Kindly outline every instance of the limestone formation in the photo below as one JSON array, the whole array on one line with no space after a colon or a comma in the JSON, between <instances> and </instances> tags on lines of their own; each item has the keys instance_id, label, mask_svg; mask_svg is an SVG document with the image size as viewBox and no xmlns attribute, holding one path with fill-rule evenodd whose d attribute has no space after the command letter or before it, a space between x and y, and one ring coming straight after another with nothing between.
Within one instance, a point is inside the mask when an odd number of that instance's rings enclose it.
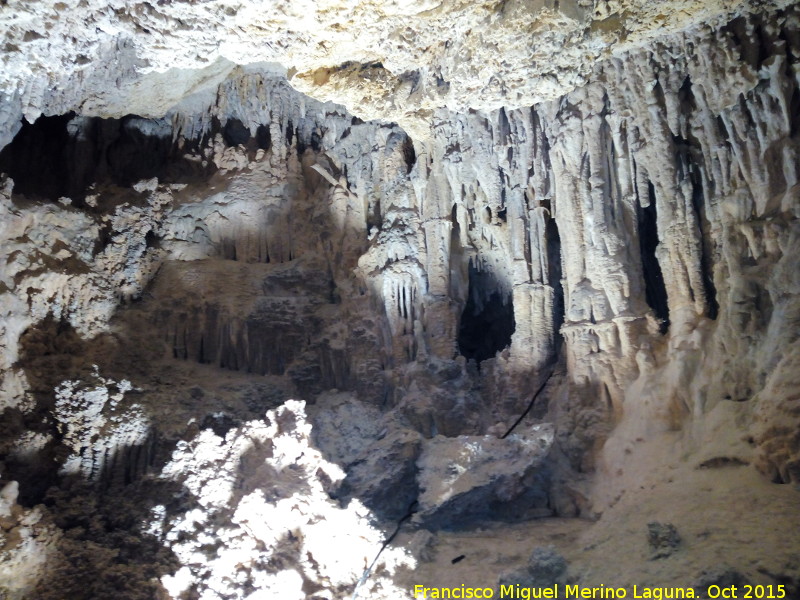
<instances>
[{"instance_id":1,"label":"limestone formation","mask_svg":"<svg viewBox=\"0 0 800 600\"><path fill-rule=\"evenodd\" d=\"M800 593L797 492L800 481L799 388L800 276L800 8L791 1L504 0L497 2L158 2L10 0L0 3L0 491L0 596L11 598L360 598L413 598L413 586L520 585L697 586L741 582L785 587L787 599Z\"/></svg>"}]
</instances>

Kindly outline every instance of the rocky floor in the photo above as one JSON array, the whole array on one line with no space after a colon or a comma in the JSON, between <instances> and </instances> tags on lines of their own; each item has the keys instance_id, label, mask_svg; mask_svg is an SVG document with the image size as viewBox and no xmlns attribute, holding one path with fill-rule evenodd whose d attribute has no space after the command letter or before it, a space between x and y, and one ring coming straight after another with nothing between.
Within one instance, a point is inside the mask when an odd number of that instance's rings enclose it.
<instances>
[{"instance_id":1,"label":"rocky floor","mask_svg":"<svg viewBox=\"0 0 800 600\"><path fill-rule=\"evenodd\" d=\"M692 588L705 599L708 585L784 585L789 598L797 597L800 557L794 533L800 528L800 487L767 482L752 466L736 460L703 460L703 454L687 451L687 432L666 432L632 444L612 474L611 453L600 471L609 478L595 493L615 493L608 507L583 518L525 518L504 512L505 523L490 515L456 524L445 515L414 513L372 565L385 540L396 530L400 508L388 517L363 505L383 499L373 487L357 481L343 497L339 483L345 470L359 472L351 456L385 451L376 441L391 439L394 415L362 403L349 393L326 392L309 405L292 401L285 378L256 376L170 357L168 344L154 342L120 361L118 355L102 365L104 370L124 369L136 383L109 414L110 393L100 411L158 432L151 456L123 451L86 474L95 484L73 481L48 490L40 507L32 510L14 503L9 491L4 492L11 522L6 518L5 585L25 582L22 576L41 577L35 598L61 598L66 591L77 598L155 598L169 590L170 597L201 598L388 598L413 597L414 587L490 587L497 598L501 585L564 586L627 588ZM413 437L411 446L394 438L384 468L407 464L401 455L420 440ZM380 463L371 465L371 479L399 494L403 480L379 472ZM123 390L112 376L103 379L87 376L81 388ZM165 357L153 359L152 349L161 346ZM47 548L47 564L33 560ZM105 435L120 441L118 432L106 430ZM622 434L608 443L626 443ZM96 453L109 446L95 442ZM345 428L349 435L330 438ZM9 597L20 597L8 586Z\"/></svg>"}]
</instances>

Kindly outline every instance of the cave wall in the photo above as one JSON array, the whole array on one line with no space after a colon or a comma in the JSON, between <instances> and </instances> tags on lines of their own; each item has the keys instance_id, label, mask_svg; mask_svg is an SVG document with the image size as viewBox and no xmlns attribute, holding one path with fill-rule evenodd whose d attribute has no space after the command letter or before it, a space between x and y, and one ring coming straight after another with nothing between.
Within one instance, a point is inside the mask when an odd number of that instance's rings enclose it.
<instances>
[{"instance_id":1,"label":"cave wall","mask_svg":"<svg viewBox=\"0 0 800 600\"><path fill-rule=\"evenodd\" d=\"M524 501L529 514L593 516L620 494L633 443L669 431L681 437L677 449L699 464L755 464L769 481L794 484L800 478L797 403L798 272L796 268L800 97L800 10L792 7L697 26L624 51L585 70L589 84L522 108L446 109L414 116L413 139L399 125L359 119L342 106L304 96L267 68L210 67L198 76L206 90L149 118L64 115L23 143L33 125L24 127L1 160L17 178L3 178L0 199L2 342L3 477L21 482L3 497L13 518L25 518L51 485L73 476L95 485L129 485L165 468L173 448L176 480L194 481L181 467L184 437L197 447L228 443L233 453L223 466L232 472L249 447L235 436L262 425L243 422L293 395L330 407L329 439L345 430L364 447L340 450L351 475L343 494L398 519L420 488L417 471L437 444L455 453L457 436L500 435L523 412L534 389L557 372L536 417L554 423L546 476L504 480L510 501L490 514L506 516ZM226 390L206 393L194 365L260 377L268 391L249 389L229 403ZM160 361L187 368L167 392L147 372ZM351 392L368 436L327 394ZM453 524L452 506L433 499L425 517ZM475 519L488 501L483 489L457 510ZM185 505L162 526L173 533L192 524ZM35 148L42 135L58 149L37 163ZM330 482L315 472L314 493L324 498ZM335 444L322 435L314 441L331 457ZM2 117L16 125L17 95ZM219 503L213 509L231 520L236 508ZM325 580L319 568L305 566L307 577ZM203 541L193 540L184 549L189 556ZM50 176L65 185L35 185ZM286 419L306 418L297 406ZM378 471L383 491L369 483ZM31 580L41 563L30 561Z\"/></svg>"},{"instance_id":2,"label":"cave wall","mask_svg":"<svg viewBox=\"0 0 800 600\"><path fill-rule=\"evenodd\" d=\"M188 182L142 182L129 192L114 175L106 192L88 196L87 206L15 205L6 185L5 297L12 308L5 325L6 406L21 405L22 376L12 368L21 331L49 314L88 337L105 329L118 301L141 297L155 270L164 271L143 303L176 357L259 374L291 375L300 392L315 393L330 387L359 390L375 402L405 403L407 377L422 363L453 362L471 405L476 377L483 405L465 428L481 429L523 407L532 386L559 358L561 341L574 396L611 424L625 413L625 389L644 372L642 365L672 360L690 347L715 349L674 381L664 382L670 425L681 415L698 417L721 400L749 400L763 389L792 340L793 290L785 252L793 245L797 204L797 9L740 17L716 29L675 34L596 66L591 83L557 100L524 109L437 113L429 138L414 143L396 126L361 123L339 107L304 98L276 79L242 72L220 85L213 102L192 113L179 108L139 132L170 140L175 163L193 163L214 182L211 195L197 186L198 170ZM458 342L466 312L471 319L493 301L513 313L513 336L507 323L496 357L481 356L479 375L469 371ZM103 127L77 116L65 128L80 140ZM768 464L788 478L786 449L769 451ZM28 244L55 234L46 257ZM226 287L242 292L222 302L202 299L221 295ZM775 428L765 412L763 430ZM80 155L90 162L101 151ZM184 290L170 280L182 277Z\"/></svg>"}]
</instances>

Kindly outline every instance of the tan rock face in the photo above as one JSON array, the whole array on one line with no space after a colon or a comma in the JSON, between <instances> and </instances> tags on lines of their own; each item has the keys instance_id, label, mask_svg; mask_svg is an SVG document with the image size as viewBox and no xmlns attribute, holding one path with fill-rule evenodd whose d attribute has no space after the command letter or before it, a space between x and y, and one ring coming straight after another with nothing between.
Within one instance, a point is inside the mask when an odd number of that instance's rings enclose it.
<instances>
[{"instance_id":1,"label":"tan rock face","mask_svg":"<svg viewBox=\"0 0 800 600\"><path fill-rule=\"evenodd\" d=\"M170 595L246 597L255 589L286 588L288 597L352 595L384 538L367 521L392 528L418 510L413 526L432 530L470 520L599 514L636 501L643 481L702 487L700 472L756 467L771 483L798 483L797 341L800 160L800 11L792 3L511 1L495 3L293 3L171 2L98 5L38 2L0 7L5 49L0 80L0 261L0 353L3 478L20 482L3 496L11 532L33 504L46 501L41 528L53 544L8 544L2 584L19 598L44 583L37 562L15 579L14 566L47 552L57 557L56 577L69 578L72 557L95 548L100 597L112 586L119 531L126 533L126 572ZM322 538L356 539L358 551L338 566ZM99 499L126 500L124 519L90 510ZM376 597L397 597L390 574L380 571L370 585ZM786 553L751 568L761 574L791 571ZM497 439L527 410L517 438ZM319 525L344 518L356 534ZM424 534L414 557L432 561ZM683 566L668 577L689 581ZM725 548L701 547L704 557Z\"/></svg>"},{"instance_id":2,"label":"tan rock face","mask_svg":"<svg viewBox=\"0 0 800 600\"><path fill-rule=\"evenodd\" d=\"M239 64L287 75L293 86L314 98L342 103L361 118L395 120L417 139L427 137L429 120L435 110L444 107L454 111L526 106L558 97L586 83L596 62L667 33L709 21L720 24L753 3L741 0L735 2L688 0L655 3L643 0L547 0L372 2L242 2L219 0L211 2L107 3L70 0L66 2L39 1L0 6L0 28L4 33L0 87L7 98L0 116L3 145L11 138L22 115L32 122L40 114L60 114L75 110L82 114L104 116L161 116L183 98L201 92L210 93ZM769 6L791 6L788 0L779 0Z\"/></svg>"}]
</instances>

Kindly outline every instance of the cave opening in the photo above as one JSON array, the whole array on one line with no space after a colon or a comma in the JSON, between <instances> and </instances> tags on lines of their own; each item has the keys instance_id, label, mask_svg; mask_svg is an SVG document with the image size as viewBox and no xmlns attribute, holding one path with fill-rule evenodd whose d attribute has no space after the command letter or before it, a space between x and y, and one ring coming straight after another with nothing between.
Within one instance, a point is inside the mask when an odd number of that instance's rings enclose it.
<instances>
[{"instance_id":1,"label":"cave opening","mask_svg":"<svg viewBox=\"0 0 800 600\"><path fill-rule=\"evenodd\" d=\"M256 130L256 136L255 136L257 147L262 150L267 151L271 149L271 136L270 132L269 127L263 124L259 124Z\"/></svg>"},{"instance_id":2,"label":"cave opening","mask_svg":"<svg viewBox=\"0 0 800 600\"><path fill-rule=\"evenodd\" d=\"M73 188L82 186L80 181L76 181L78 173L68 168L68 162L64 159L70 140L67 125L74 116L74 112L69 114L49 117L41 116L33 124L23 120L21 128L12 141L0 153L0 172L8 174L14 182L14 192L30 197L37 196L55 200L62 196L69 196ZM48 176L42 177L45 172Z\"/></svg>"},{"instance_id":3,"label":"cave opening","mask_svg":"<svg viewBox=\"0 0 800 600\"><path fill-rule=\"evenodd\" d=\"M659 244L655 192L652 182L648 182L649 204L645 207L639 205L637 211L639 231L640 250L645 288L646 301L660 322L660 333L666 333L670 324L667 292L659 262L656 255L656 249Z\"/></svg>"},{"instance_id":4,"label":"cave opening","mask_svg":"<svg viewBox=\"0 0 800 600\"><path fill-rule=\"evenodd\" d=\"M227 119L227 121L223 129L223 138L226 145L229 146L246 145L251 137L250 130L239 119L233 118Z\"/></svg>"},{"instance_id":5,"label":"cave opening","mask_svg":"<svg viewBox=\"0 0 800 600\"><path fill-rule=\"evenodd\" d=\"M207 178L215 168L211 162L204 164L187 156L189 149L197 147L199 140L188 140L185 149L179 146L173 135L173 126L170 118L152 119L131 115L120 118L77 117L73 112L63 115L39 117L34 123L24 123L15 137L0 153L0 172L8 174L14 182L14 192L32 198L55 201L62 197L70 198L78 207L83 207L86 194L93 184L110 184L128 188L138 181L157 177L163 183L190 183Z\"/></svg>"},{"instance_id":6,"label":"cave opening","mask_svg":"<svg viewBox=\"0 0 800 600\"><path fill-rule=\"evenodd\" d=\"M226 147L234 147L241 146L248 154L252 161L255 157L257 150L269 151L272 145L271 134L267 125L263 124L259 124L253 134L248 126L239 119L231 117L227 119L224 125L215 117L213 118L211 131L213 136L220 133Z\"/></svg>"},{"instance_id":7,"label":"cave opening","mask_svg":"<svg viewBox=\"0 0 800 600\"><path fill-rule=\"evenodd\" d=\"M474 359L478 363L493 357L500 351L508 347L515 329L513 305L511 294L504 293L499 284L491 273L478 270L470 260L469 271L468 298L461 316L458 337L459 352L468 359Z\"/></svg>"}]
</instances>

